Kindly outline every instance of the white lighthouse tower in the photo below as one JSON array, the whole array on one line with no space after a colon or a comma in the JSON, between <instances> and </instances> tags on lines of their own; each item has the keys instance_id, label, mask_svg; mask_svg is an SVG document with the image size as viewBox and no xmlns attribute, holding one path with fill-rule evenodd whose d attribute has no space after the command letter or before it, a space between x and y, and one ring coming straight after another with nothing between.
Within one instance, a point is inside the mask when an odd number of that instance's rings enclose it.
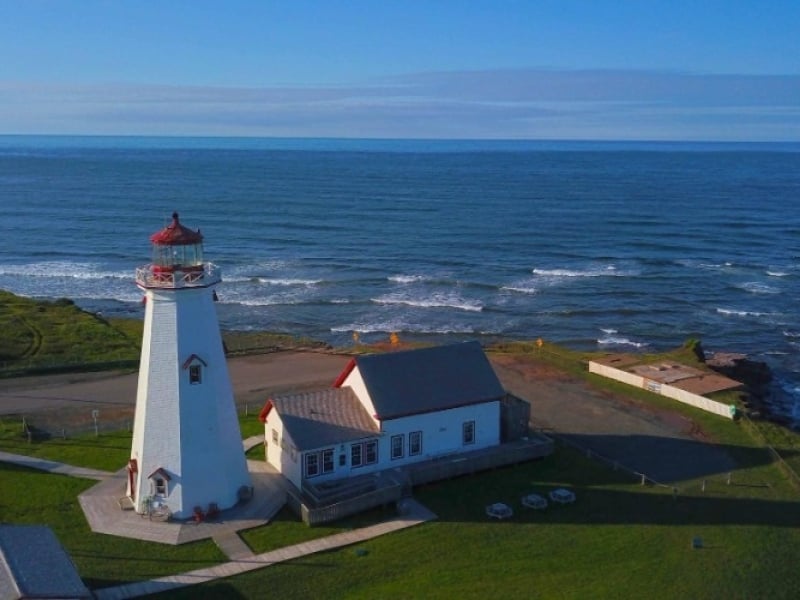
<instances>
[{"instance_id":1,"label":"white lighthouse tower","mask_svg":"<svg viewBox=\"0 0 800 600\"><path fill-rule=\"evenodd\" d=\"M140 514L156 508L166 508L178 519L193 517L196 507L203 511L228 508L236 504L242 489L250 488L250 480L214 303L214 286L222 280L217 265L203 262L202 235L182 225L174 212L172 224L152 235L153 263L136 269L136 283L145 293L146 307L131 456L128 466L128 494Z\"/></svg>"}]
</instances>

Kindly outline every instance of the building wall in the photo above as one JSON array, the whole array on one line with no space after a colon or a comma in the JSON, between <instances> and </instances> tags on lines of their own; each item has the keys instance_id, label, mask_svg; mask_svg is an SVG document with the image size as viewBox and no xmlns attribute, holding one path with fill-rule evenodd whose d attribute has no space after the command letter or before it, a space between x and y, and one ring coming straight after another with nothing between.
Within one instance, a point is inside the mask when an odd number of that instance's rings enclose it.
<instances>
[{"instance_id":1,"label":"building wall","mask_svg":"<svg viewBox=\"0 0 800 600\"><path fill-rule=\"evenodd\" d=\"M330 448L334 450L334 471L310 478L315 483L352 476L367 474L445 455L471 451L500 444L500 401L486 403L400 418L382 422L382 433L373 438L318 448L302 453L317 452ZM374 464L353 467L351 463L351 446L355 443L361 443L371 439L378 440L378 461ZM422 453L414 456L409 455L409 432L422 431ZM403 458L391 459L392 435L403 435L404 449ZM475 421L475 441L471 444L463 444L463 422ZM304 462L299 460L296 466L304 476ZM345 464L340 466L339 457L342 453L346 456ZM285 465L287 461L280 459L280 464Z\"/></svg>"},{"instance_id":2,"label":"building wall","mask_svg":"<svg viewBox=\"0 0 800 600\"><path fill-rule=\"evenodd\" d=\"M368 392L362 376L357 365L347 377L341 387L351 387L351 388L369 415L378 426L380 422L375 418L376 412L374 405Z\"/></svg>"},{"instance_id":3,"label":"building wall","mask_svg":"<svg viewBox=\"0 0 800 600\"><path fill-rule=\"evenodd\" d=\"M463 451L470 451L500 444L500 401L491 402L401 418L383 422L384 444L382 445L381 464L386 468L428 459L446 454ZM417 456L408 456L408 433L413 431L422 431L422 454ZM398 434L404 435L404 457L400 459L391 459L391 437ZM468 445L463 445L463 422L475 421L475 442Z\"/></svg>"},{"instance_id":4,"label":"building wall","mask_svg":"<svg viewBox=\"0 0 800 600\"><path fill-rule=\"evenodd\" d=\"M279 414L273 408L265 420L265 441L267 462L282 474L296 486L300 489L302 473L302 457L284 426Z\"/></svg>"}]
</instances>

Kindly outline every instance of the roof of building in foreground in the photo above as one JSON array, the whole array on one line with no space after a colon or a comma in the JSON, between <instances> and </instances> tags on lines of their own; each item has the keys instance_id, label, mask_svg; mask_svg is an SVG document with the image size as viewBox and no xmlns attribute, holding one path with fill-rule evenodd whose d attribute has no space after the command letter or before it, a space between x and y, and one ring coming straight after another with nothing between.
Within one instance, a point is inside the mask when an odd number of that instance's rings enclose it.
<instances>
[{"instance_id":1,"label":"roof of building in foreground","mask_svg":"<svg viewBox=\"0 0 800 600\"><path fill-rule=\"evenodd\" d=\"M0 525L0 598L11 600L27 598L57 598L68 600L91 598L92 594L86 587L79 576L71 559L49 527L42 525Z\"/></svg>"},{"instance_id":2,"label":"roof of building in foreground","mask_svg":"<svg viewBox=\"0 0 800 600\"><path fill-rule=\"evenodd\" d=\"M359 370L376 411L376 418L383 420L449 409L501 399L506 393L478 341L472 341L420 349L360 356L355 358L355 365Z\"/></svg>"},{"instance_id":3,"label":"roof of building in foreground","mask_svg":"<svg viewBox=\"0 0 800 600\"><path fill-rule=\"evenodd\" d=\"M278 395L270 398L262 414L262 420L266 419L270 410L274 409L280 417L284 427L298 450L303 451L329 445L344 443L376 435L379 431L378 427L359 401L352 389L347 388L330 388L293 394Z\"/></svg>"}]
</instances>

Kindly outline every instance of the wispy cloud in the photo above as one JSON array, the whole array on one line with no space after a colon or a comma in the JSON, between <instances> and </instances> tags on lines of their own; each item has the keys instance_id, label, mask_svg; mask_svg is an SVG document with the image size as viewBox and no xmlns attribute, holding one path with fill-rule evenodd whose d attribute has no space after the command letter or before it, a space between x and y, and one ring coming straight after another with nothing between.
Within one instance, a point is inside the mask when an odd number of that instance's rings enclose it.
<instances>
[{"instance_id":1,"label":"wispy cloud","mask_svg":"<svg viewBox=\"0 0 800 600\"><path fill-rule=\"evenodd\" d=\"M0 83L0 131L8 133L225 135L363 137L625 139L800 141L800 76L707 75L652 71L589 70L575 71L532 69L412 74L358 85L253 88L134 85L67 86Z\"/></svg>"}]
</instances>

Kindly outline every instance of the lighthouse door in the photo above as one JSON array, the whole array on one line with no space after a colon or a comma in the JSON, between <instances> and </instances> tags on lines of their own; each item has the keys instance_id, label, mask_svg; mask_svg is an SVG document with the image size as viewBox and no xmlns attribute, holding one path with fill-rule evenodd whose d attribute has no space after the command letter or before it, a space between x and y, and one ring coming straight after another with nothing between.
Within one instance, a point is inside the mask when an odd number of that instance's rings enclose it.
<instances>
[{"instance_id":1,"label":"lighthouse door","mask_svg":"<svg viewBox=\"0 0 800 600\"><path fill-rule=\"evenodd\" d=\"M138 467L136 459L131 459L128 464L127 468L128 472L128 495L132 501L136 502L136 476L138 472Z\"/></svg>"}]
</instances>

